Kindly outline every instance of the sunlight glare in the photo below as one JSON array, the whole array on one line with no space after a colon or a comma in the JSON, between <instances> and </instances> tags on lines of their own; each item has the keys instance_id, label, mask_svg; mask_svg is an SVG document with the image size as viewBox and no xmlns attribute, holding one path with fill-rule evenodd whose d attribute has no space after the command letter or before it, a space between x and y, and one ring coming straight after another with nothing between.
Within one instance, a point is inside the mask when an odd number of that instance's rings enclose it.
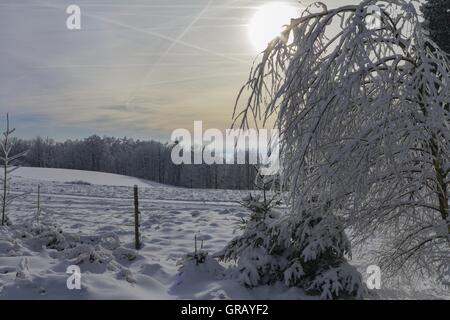
<instances>
[{"instance_id":1,"label":"sunlight glare","mask_svg":"<svg viewBox=\"0 0 450 320\"><path fill-rule=\"evenodd\" d=\"M298 8L284 3L278 3L274 2L265 5L259 8L252 18L249 25L249 34L250 40L255 49L259 52L263 51L267 47L268 43L280 35L284 28L284 26L290 24L290 19L298 17Z\"/></svg>"}]
</instances>

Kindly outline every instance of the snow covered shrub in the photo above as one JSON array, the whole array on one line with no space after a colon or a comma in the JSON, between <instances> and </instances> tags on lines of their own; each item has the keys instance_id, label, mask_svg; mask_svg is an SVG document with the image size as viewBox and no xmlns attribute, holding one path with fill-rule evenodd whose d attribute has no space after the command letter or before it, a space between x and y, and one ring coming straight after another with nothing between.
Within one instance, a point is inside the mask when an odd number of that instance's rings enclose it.
<instances>
[{"instance_id":1,"label":"snow covered shrub","mask_svg":"<svg viewBox=\"0 0 450 320\"><path fill-rule=\"evenodd\" d=\"M237 261L239 272L239 280L245 285L251 287L267 284L271 284L282 280L282 272L286 268L287 262L281 255L279 256L274 252L273 241L271 237L271 230L272 226L278 219L280 215L278 211L272 210L266 201L261 201L261 197L249 195L248 197L244 198L242 204L251 211L250 218L245 223L243 227L243 234L235 238L220 252L214 255L223 261Z\"/></svg>"},{"instance_id":2,"label":"snow covered shrub","mask_svg":"<svg viewBox=\"0 0 450 320\"><path fill-rule=\"evenodd\" d=\"M112 270L116 269L113 262L114 258L111 253L106 250L98 245L94 245L82 244L66 250L65 249L64 254L65 258L70 259L72 264L78 265L87 264L85 263L100 265L105 265L108 269Z\"/></svg>"},{"instance_id":3,"label":"snow covered shrub","mask_svg":"<svg viewBox=\"0 0 450 320\"><path fill-rule=\"evenodd\" d=\"M119 237L113 233L105 233L98 235L81 235L64 231L57 223L51 223L46 217L39 222L33 221L24 221L19 225L15 225L9 228L12 233L12 238L34 251L41 251L43 248L52 250L49 255L54 258L60 258L69 260L71 264L80 265L85 265L89 264L97 270L120 270L120 266L115 259L121 260L128 259L128 261L136 259L137 255L128 249L121 247Z\"/></svg>"},{"instance_id":4,"label":"snow covered shrub","mask_svg":"<svg viewBox=\"0 0 450 320\"><path fill-rule=\"evenodd\" d=\"M133 284L137 283L137 282L131 270L124 268L122 268L117 274L117 279L122 280L124 280L131 284Z\"/></svg>"},{"instance_id":5,"label":"snow covered shrub","mask_svg":"<svg viewBox=\"0 0 450 320\"><path fill-rule=\"evenodd\" d=\"M33 250L40 251L44 245L44 248L53 249L60 251L68 247L68 241L67 236L58 225L50 223L37 222L34 220L27 220L23 221L19 224L9 226L8 238L12 238L17 244L26 245Z\"/></svg>"},{"instance_id":6,"label":"snow covered shrub","mask_svg":"<svg viewBox=\"0 0 450 320\"><path fill-rule=\"evenodd\" d=\"M275 243L279 246L284 246L288 254L289 265L284 274L284 281L286 285L303 287L308 294L318 294L323 299L346 298L352 297L361 298L365 292L365 287L362 282L362 278L358 271L347 262L346 256L351 257L351 245L345 233L342 223L333 215L329 212L323 212L318 209L299 214L283 216L275 228L276 232Z\"/></svg>"},{"instance_id":7,"label":"snow covered shrub","mask_svg":"<svg viewBox=\"0 0 450 320\"><path fill-rule=\"evenodd\" d=\"M178 271L177 278L172 289L173 290L181 286L192 287L192 285L196 285L205 280L217 280L223 278L224 274L224 269L207 251L203 249L203 242L198 250L197 246L197 237L195 237L195 251L187 254L176 264L180 266Z\"/></svg>"},{"instance_id":8,"label":"snow covered shrub","mask_svg":"<svg viewBox=\"0 0 450 320\"><path fill-rule=\"evenodd\" d=\"M238 279L247 287L255 287L261 285L270 285L281 281L287 286L296 286L304 288L307 293L320 295L324 299L350 296L355 297L361 297L364 292L364 287L360 276L356 269L347 264L344 255L350 251L350 245L342 228L330 228L339 224L335 221L325 221L331 217L324 219L314 219L312 215L306 215L301 224L293 220L291 215L285 214L273 208L272 201L263 200L259 197L250 196L244 199L243 204L252 212L242 235L235 238L220 252L216 256L223 261L237 261Z\"/></svg>"},{"instance_id":9,"label":"snow covered shrub","mask_svg":"<svg viewBox=\"0 0 450 320\"><path fill-rule=\"evenodd\" d=\"M122 261L120 260L127 261L133 261L137 259L137 254L136 250L134 250L122 247L120 247L111 252L117 260Z\"/></svg>"},{"instance_id":10,"label":"snow covered shrub","mask_svg":"<svg viewBox=\"0 0 450 320\"><path fill-rule=\"evenodd\" d=\"M358 4L329 10L324 3L313 4L305 10L301 17L292 20L280 37L271 42L252 71L248 82L241 92L236 107L235 119L245 128L263 118L264 123L273 122L280 131L283 184L288 191L290 212L280 227L280 232L271 232L274 245L288 249L295 247L300 259L313 261L318 258L320 263L312 263L310 270L320 278L335 266L350 249L343 230L350 227L354 238L359 243L381 233L383 242L380 247L379 262L384 276L393 275L402 270L410 274L427 274L435 276L442 270L448 270L450 247L449 185L450 181L450 65L447 55L424 33L415 6L418 1L397 0L387 1L365 0ZM380 8L379 27L369 23L373 6ZM345 275L340 285L344 288L348 282ZM245 100L241 98L247 88L249 93ZM244 100L243 110L238 104Z\"/></svg>"},{"instance_id":11,"label":"snow covered shrub","mask_svg":"<svg viewBox=\"0 0 450 320\"><path fill-rule=\"evenodd\" d=\"M194 256L194 253L187 254L182 260L178 262L179 268L177 276L177 280L175 282L174 287L177 287L181 285L189 287L202 281L206 279L217 280L223 278L224 274L224 269L212 256L207 254L203 250L203 254L201 257L201 262L199 262L199 258Z\"/></svg>"},{"instance_id":12,"label":"snow covered shrub","mask_svg":"<svg viewBox=\"0 0 450 320\"><path fill-rule=\"evenodd\" d=\"M203 249L203 240L201 240L200 245L200 250L198 247L198 242L197 235L195 235L194 239L195 243L194 248L194 252L186 254L185 260L190 260L195 261L195 262L197 266L205 262L208 256L208 252Z\"/></svg>"}]
</instances>

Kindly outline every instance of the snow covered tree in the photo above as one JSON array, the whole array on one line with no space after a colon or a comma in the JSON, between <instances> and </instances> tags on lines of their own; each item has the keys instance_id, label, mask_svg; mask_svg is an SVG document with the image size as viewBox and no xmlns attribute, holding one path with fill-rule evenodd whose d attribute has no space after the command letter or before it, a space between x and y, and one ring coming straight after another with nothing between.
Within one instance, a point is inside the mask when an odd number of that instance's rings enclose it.
<instances>
[{"instance_id":1,"label":"snow covered tree","mask_svg":"<svg viewBox=\"0 0 450 320\"><path fill-rule=\"evenodd\" d=\"M448 190L450 167L450 117L449 113L450 91L450 65L447 55L429 38L419 22L415 1L398 0L386 1L366 0L358 4L329 9L322 2L309 6L300 17L292 20L280 37L271 42L252 71L249 80L240 93L236 107L235 118L242 127L265 124L273 121L281 134L281 149L285 186L289 191L289 213L280 217L265 237L270 240L271 248L296 249L296 255L288 257L288 265L303 271L295 282L315 288L327 296L336 295L358 282L357 274L350 271L345 258L351 256L350 244L344 231L350 227L354 241L361 242L378 233L383 233L379 262L385 276L401 271L426 273L443 276L450 273L450 226Z\"/></svg>"},{"instance_id":2,"label":"snow covered tree","mask_svg":"<svg viewBox=\"0 0 450 320\"><path fill-rule=\"evenodd\" d=\"M245 285L249 287L254 287L259 285L272 284L279 281L283 281L283 269L286 269L287 259L283 256L285 253L285 248L274 250L272 238L270 236L270 226L280 218L280 212L273 208L279 203L278 194L268 199L265 188L263 188L263 196L250 194L242 200L241 204L250 211L250 216L248 220L243 220L243 234L235 238L221 251L215 255L221 260L227 262L236 260L239 271L238 279Z\"/></svg>"},{"instance_id":3,"label":"snow covered tree","mask_svg":"<svg viewBox=\"0 0 450 320\"><path fill-rule=\"evenodd\" d=\"M446 0L428 0L422 5L422 10L426 22L426 26L430 33L430 37L445 51L450 55L450 1Z\"/></svg>"},{"instance_id":4,"label":"snow covered tree","mask_svg":"<svg viewBox=\"0 0 450 320\"><path fill-rule=\"evenodd\" d=\"M242 235L236 237L221 251L215 255L221 260L227 262L233 261L237 262L238 278L245 286L254 287L261 285L270 285L280 282L288 286L301 286L308 294L319 295L324 299L330 299L340 297L362 297L364 290L361 279L357 271L344 260L343 252L339 253L339 249L349 251L350 245L342 229L336 231L327 229L327 225L337 225L337 221L313 221L309 219L301 220L305 225L293 226L297 230L306 230L312 226L313 232L300 235L306 239L301 244L291 240L283 242L283 235L292 236L295 231L285 227L293 227L286 219L281 209L277 208L281 203L281 196L280 192L274 192L269 196L266 191L267 185L276 185L277 177L258 176L257 181L259 187L263 193L256 195L250 194L240 203L250 211L250 218L244 222ZM316 255L318 248L308 248L308 246L325 246L321 253ZM320 238L326 239L323 243ZM310 254L314 249L316 253Z\"/></svg>"},{"instance_id":5,"label":"snow covered tree","mask_svg":"<svg viewBox=\"0 0 450 320\"><path fill-rule=\"evenodd\" d=\"M3 134L3 136L0 140L0 158L2 169L2 176L0 179L3 188L2 192L0 196L1 210L1 226L5 225L7 222L7 210L8 206L15 197L9 195L9 190L10 174L14 171L19 168L19 163L21 159L26 155L27 151L25 151L15 154L11 154L15 141L11 135L14 133L15 129L10 129L9 116L7 113L6 130Z\"/></svg>"}]
</instances>

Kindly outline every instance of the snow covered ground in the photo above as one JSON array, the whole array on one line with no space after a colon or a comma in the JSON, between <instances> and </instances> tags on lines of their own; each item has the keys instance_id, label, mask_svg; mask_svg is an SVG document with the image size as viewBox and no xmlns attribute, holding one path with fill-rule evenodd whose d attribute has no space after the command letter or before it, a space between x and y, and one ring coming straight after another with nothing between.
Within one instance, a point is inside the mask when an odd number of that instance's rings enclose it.
<instances>
[{"instance_id":1,"label":"snow covered ground","mask_svg":"<svg viewBox=\"0 0 450 320\"><path fill-rule=\"evenodd\" d=\"M237 203L247 192L226 190L194 190L167 186L135 178L103 173L57 169L21 168L14 173L11 188L13 194L28 193L13 203L8 213L14 226L0 229L0 299L24 298L37 299L309 299L301 289L287 289L283 285L253 289L245 288L235 281L223 276L224 267L211 258L199 268L191 263L180 269L179 263L187 253L194 251L194 236L203 241L204 249L212 253L219 251L239 230L242 219L248 215L247 211ZM383 285L383 289L373 294L372 298L401 299L450 299L448 291L429 281L407 284L399 280L398 284ZM134 251L132 185L139 185L140 191L142 250ZM66 270L69 265L79 265L82 273L82 290L68 290L66 284L67 277ZM37 185L41 185L42 220L47 221L46 225L31 223L37 209ZM361 250L352 263L365 275L366 267L372 263Z\"/></svg>"}]
</instances>

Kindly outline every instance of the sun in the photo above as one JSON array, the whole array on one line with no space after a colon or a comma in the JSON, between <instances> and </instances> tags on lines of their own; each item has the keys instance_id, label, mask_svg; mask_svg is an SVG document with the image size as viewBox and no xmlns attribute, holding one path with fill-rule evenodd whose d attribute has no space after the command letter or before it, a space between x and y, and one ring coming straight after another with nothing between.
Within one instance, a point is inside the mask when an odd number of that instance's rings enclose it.
<instances>
[{"instance_id":1,"label":"sun","mask_svg":"<svg viewBox=\"0 0 450 320\"><path fill-rule=\"evenodd\" d=\"M283 26L284 26L290 23L290 19L298 17L298 8L284 3L279 3L273 2L260 7L253 16L249 24L248 28L250 40L255 49L259 52L263 51L267 47L268 43L280 35L283 30Z\"/></svg>"}]
</instances>

